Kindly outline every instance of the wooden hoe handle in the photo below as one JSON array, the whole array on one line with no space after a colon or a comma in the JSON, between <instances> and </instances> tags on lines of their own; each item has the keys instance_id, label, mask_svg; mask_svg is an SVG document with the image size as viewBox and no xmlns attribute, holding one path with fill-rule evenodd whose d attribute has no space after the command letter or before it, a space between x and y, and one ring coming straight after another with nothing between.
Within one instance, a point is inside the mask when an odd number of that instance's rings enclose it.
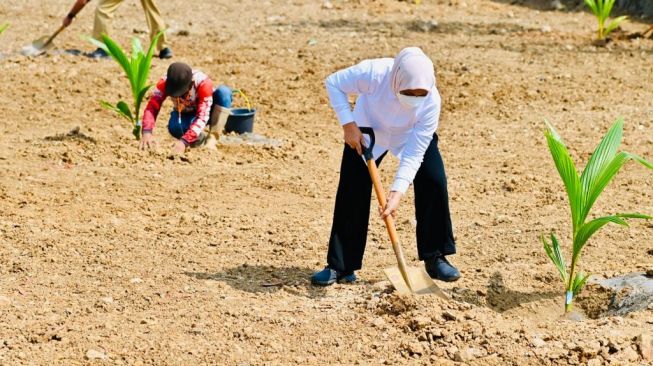
<instances>
[{"instance_id":1,"label":"wooden hoe handle","mask_svg":"<svg viewBox=\"0 0 653 366\"><path fill-rule=\"evenodd\" d=\"M375 142L374 134L372 128L361 128L361 132L370 136L370 147L365 147L365 151L364 155L367 163L368 169L373 185L378 202L382 209L386 206L387 200L381 182L376 163L372 154L372 150ZM398 267L408 287L411 291L413 290L407 273L405 261L401 245L399 243L398 236L392 215L388 215L384 220L393 248L398 263Z\"/></svg>"}]
</instances>

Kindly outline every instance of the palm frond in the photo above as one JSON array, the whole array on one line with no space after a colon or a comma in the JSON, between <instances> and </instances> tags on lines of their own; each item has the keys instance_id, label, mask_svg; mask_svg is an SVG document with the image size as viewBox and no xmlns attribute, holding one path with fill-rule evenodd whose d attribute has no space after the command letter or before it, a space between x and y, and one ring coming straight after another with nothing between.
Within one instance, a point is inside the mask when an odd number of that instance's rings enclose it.
<instances>
[{"instance_id":1,"label":"palm frond","mask_svg":"<svg viewBox=\"0 0 653 366\"><path fill-rule=\"evenodd\" d=\"M103 41L106 46L106 50L109 55L115 60L116 60L126 73L127 77L130 81L130 83L133 78L133 74L130 61L120 46L107 35L102 36Z\"/></svg>"},{"instance_id":2,"label":"palm frond","mask_svg":"<svg viewBox=\"0 0 653 366\"><path fill-rule=\"evenodd\" d=\"M133 119L131 114L129 110L127 108L127 113L116 105L114 105L106 101L100 101L101 106L104 108L111 110L115 112L126 119L131 122L133 122ZM125 102L120 102L117 104L121 105L119 104Z\"/></svg>"},{"instance_id":3,"label":"palm frond","mask_svg":"<svg viewBox=\"0 0 653 366\"><path fill-rule=\"evenodd\" d=\"M572 218L574 226L574 230L582 223L581 219L582 211L582 192L580 179L574 163L564 143L551 124L547 123L549 127L545 134L550 151L555 164L561 178L565 186L570 204Z\"/></svg>"},{"instance_id":4,"label":"palm frond","mask_svg":"<svg viewBox=\"0 0 653 366\"><path fill-rule=\"evenodd\" d=\"M552 232L550 235L551 240L551 244L549 244L544 236L541 236L541 239L548 257L549 257L555 266L559 273L564 284L567 282L567 273L565 261L564 256L562 255L559 243L557 239Z\"/></svg>"},{"instance_id":5,"label":"palm frond","mask_svg":"<svg viewBox=\"0 0 653 366\"><path fill-rule=\"evenodd\" d=\"M623 118L618 118L596 148L583 172L581 176L581 180L583 196L583 208L580 220L582 223L587 216L596 199L602 190L595 189L595 185L600 187L604 182L607 185L619 168L611 175L602 174L611 163L613 161L618 148L621 143L623 134Z\"/></svg>"},{"instance_id":6,"label":"palm frond","mask_svg":"<svg viewBox=\"0 0 653 366\"><path fill-rule=\"evenodd\" d=\"M587 281L590 275L586 275L581 272L578 272L575 276L574 278L572 287L571 291L572 291L574 296L578 295Z\"/></svg>"}]
</instances>

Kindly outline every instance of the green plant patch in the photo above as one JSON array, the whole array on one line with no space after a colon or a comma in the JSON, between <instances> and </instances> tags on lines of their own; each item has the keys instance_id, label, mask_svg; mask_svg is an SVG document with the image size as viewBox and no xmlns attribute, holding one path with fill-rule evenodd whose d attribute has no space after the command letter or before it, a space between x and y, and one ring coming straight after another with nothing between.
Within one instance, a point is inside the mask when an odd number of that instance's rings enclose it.
<instances>
[{"instance_id":1,"label":"green plant patch","mask_svg":"<svg viewBox=\"0 0 653 366\"><path fill-rule=\"evenodd\" d=\"M561 248L559 240L552 231L549 238L541 237L546 253L556 267L565 286L566 295L565 312L571 311L573 298L581 291L589 276L577 270L582 250L594 234L606 224L611 223L628 226L627 219L650 219L651 216L638 213L618 213L588 220L590 210L605 188L627 161L633 160L653 170L653 164L637 155L626 152L617 152L623 136L623 119L619 118L603 138L595 150L581 175L577 172L575 164L570 155L567 148L559 135L548 121L545 135L553 160L566 189L571 211L573 235L571 264L568 270Z\"/></svg>"},{"instance_id":2,"label":"green plant patch","mask_svg":"<svg viewBox=\"0 0 653 366\"><path fill-rule=\"evenodd\" d=\"M125 73L130 83L133 100L131 107L126 101L120 101L115 104L105 101L100 102L103 107L112 110L129 121L133 126L133 133L138 141L141 137L141 122L139 119L141 106L147 92L152 86L148 81L152 58L158 41L163 32L160 32L152 41L146 53L137 37L132 39L132 52L130 56L113 40L108 35L102 35L102 42L89 38L91 42L105 51L119 64Z\"/></svg>"}]
</instances>

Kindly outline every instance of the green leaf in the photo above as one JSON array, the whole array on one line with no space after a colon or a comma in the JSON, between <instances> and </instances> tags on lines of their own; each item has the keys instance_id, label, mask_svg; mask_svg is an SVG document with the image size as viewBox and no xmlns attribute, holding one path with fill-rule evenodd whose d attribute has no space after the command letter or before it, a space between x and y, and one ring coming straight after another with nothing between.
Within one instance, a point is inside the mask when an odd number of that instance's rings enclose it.
<instances>
[{"instance_id":1,"label":"green leaf","mask_svg":"<svg viewBox=\"0 0 653 366\"><path fill-rule=\"evenodd\" d=\"M135 55L144 54L144 53L140 40L138 39L140 38L134 37L132 39L132 59Z\"/></svg>"},{"instance_id":2,"label":"green leaf","mask_svg":"<svg viewBox=\"0 0 653 366\"><path fill-rule=\"evenodd\" d=\"M579 227L582 222L581 216L582 212L582 195L580 179L573 161L567 149L562 140L550 123L546 121L548 128L545 134L551 154L559 174L563 181L567 192L570 205L574 231Z\"/></svg>"},{"instance_id":3,"label":"green leaf","mask_svg":"<svg viewBox=\"0 0 653 366\"><path fill-rule=\"evenodd\" d=\"M586 275L581 272L580 272L575 275L571 291L572 290L574 296L578 295L587 281L590 275Z\"/></svg>"},{"instance_id":4,"label":"green leaf","mask_svg":"<svg viewBox=\"0 0 653 366\"><path fill-rule=\"evenodd\" d=\"M615 1L616 0L599 0L599 2L604 2L603 5L602 14L604 19L607 19L610 15L614 5Z\"/></svg>"},{"instance_id":5,"label":"green leaf","mask_svg":"<svg viewBox=\"0 0 653 366\"><path fill-rule=\"evenodd\" d=\"M542 241L547 255L551 260L560 274L563 283L567 283L567 274L565 261L561 251L559 243L557 239L552 232L550 235L552 245L548 243L545 237L541 236Z\"/></svg>"},{"instance_id":6,"label":"green leaf","mask_svg":"<svg viewBox=\"0 0 653 366\"><path fill-rule=\"evenodd\" d=\"M573 258L577 259L579 256L582 249L590 237L603 226L609 223L613 223L625 226L628 226L627 222L622 219L618 214L613 216L607 216L594 219L582 225L579 229L576 235L573 245Z\"/></svg>"},{"instance_id":7,"label":"green leaf","mask_svg":"<svg viewBox=\"0 0 653 366\"><path fill-rule=\"evenodd\" d=\"M610 33L614 30L624 21L628 19L628 16L619 16L611 21L605 30L605 35L606 35Z\"/></svg>"},{"instance_id":8,"label":"green leaf","mask_svg":"<svg viewBox=\"0 0 653 366\"><path fill-rule=\"evenodd\" d=\"M0 26L0 34L1 34L9 27L9 23L5 23L1 25Z\"/></svg>"},{"instance_id":9,"label":"green leaf","mask_svg":"<svg viewBox=\"0 0 653 366\"><path fill-rule=\"evenodd\" d=\"M109 37L106 35L102 35L103 42L105 43L107 52L112 58L118 62L125 72L129 81L133 84L134 75L133 74L130 62L126 55L120 46Z\"/></svg>"},{"instance_id":10,"label":"green leaf","mask_svg":"<svg viewBox=\"0 0 653 366\"><path fill-rule=\"evenodd\" d=\"M104 101L100 101L101 106L107 109L111 110L115 112L126 119L131 122L133 122L133 120L131 116L131 113L127 114L126 114L119 108L108 102ZM119 104L121 103L125 103L123 102L119 102Z\"/></svg>"},{"instance_id":11,"label":"green leaf","mask_svg":"<svg viewBox=\"0 0 653 366\"><path fill-rule=\"evenodd\" d=\"M581 214L580 221L583 222L589 213L595 201L602 190L597 190L603 183L607 184L614 174L610 176L602 174L614 159L617 149L621 143L623 132L623 118L618 118L596 148L582 174L581 179L583 198L583 209ZM608 179L607 183L600 179Z\"/></svg>"},{"instance_id":12,"label":"green leaf","mask_svg":"<svg viewBox=\"0 0 653 366\"><path fill-rule=\"evenodd\" d=\"M97 47L102 49L109 54L106 44L102 42L91 37L85 36L86 37L82 37Z\"/></svg>"},{"instance_id":13,"label":"green leaf","mask_svg":"<svg viewBox=\"0 0 653 366\"><path fill-rule=\"evenodd\" d=\"M598 16L599 15L599 11L596 3L595 0L585 0L585 4L589 7L594 14L594 15Z\"/></svg>"},{"instance_id":14,"label":"green leaf","mask_svg":"<svg viewBox=\"0 0 653 366\"><path fill-rule=\"evenodd\" d=\"M140 114L140 108L142 104L142 102L147 92L152 86L151 84L142 88L139 92L136 97L135 107L135 111L139 116Z\"/></svg>"},{"instance_id":15,"label":"green leaf","mask_svg":"<svg viewBox=\"0 0 653 366\"><path fill-rule=\"evenodd\" d=\"M161 31L155 36L150 45L146 54L145 55L143 60L140 65L138 73L139 77L139 81L138 82L141 88L147 83L149 76L150 69L153 56L160 37L161 37L164 31Z\"/></svg>"},{"instance_id":16,"label":"green leaf","mask_svg":"<svg viewBox=\"0 0 653 366\"><path fill-rule=\"evenodd\" d=\"M132 122L135 120L135 116L133 116L131 111L129 107L126 102L122 101L119 101L117 104L117 108L124 114L128 116Z\"/></svg>"},{"instance_id":17,"label":"green leaf","mask_svg":"<svg viewBox=\"0 0 653 366\"><path fill-rule=\"evenodd\" d=\"M653 163L646 160L639 156L635 154L627 153L629 158L632 159L648 168L653 170Z\"/></svg>"}]
</instances>

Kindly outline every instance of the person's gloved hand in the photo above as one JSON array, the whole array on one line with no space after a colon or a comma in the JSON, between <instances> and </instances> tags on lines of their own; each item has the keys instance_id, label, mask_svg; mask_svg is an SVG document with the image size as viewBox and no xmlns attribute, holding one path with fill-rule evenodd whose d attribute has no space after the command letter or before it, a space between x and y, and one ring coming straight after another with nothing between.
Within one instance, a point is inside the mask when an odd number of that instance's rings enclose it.
<instances>
[{"instance_id":1,"label":"person's gloved hand","mask_svg":"<svg viewBox=\"0 0 653 366\"><path fill-rule=\"evenodd\" d=\"M157 143L152 133L153 132L148 131L147 132L143 132L141 138L139 146L141 150L143 150L151 148L156 148L157 144Z\"/></svg>"},{"instance_id":2,"label":"person's gloved hand","mask_svg":"<svg viewBox=\"0 0 653 366\"><path fill-rule=\"evenodd\" d=\"M364 146L365 146L365 141L361 132L356 123L352 121L352 122L343 125L344 139L346 144L351 148L356 150L359 155L362 155Z\"/></svg>"},{"instance_id":3,"label":"person's gloved hand","mask_svg":"<svg viewBox=\"0 0 653 366\"><path fill-rule=\"evenodd\" d=\"M387 201L385 207L378 209L382 219L384 219L391 214L394 218L395 217L400 204L401 199L403 195L401 192L395 191L391 191L387 197Z\"/></svg>"}]
</instances>

